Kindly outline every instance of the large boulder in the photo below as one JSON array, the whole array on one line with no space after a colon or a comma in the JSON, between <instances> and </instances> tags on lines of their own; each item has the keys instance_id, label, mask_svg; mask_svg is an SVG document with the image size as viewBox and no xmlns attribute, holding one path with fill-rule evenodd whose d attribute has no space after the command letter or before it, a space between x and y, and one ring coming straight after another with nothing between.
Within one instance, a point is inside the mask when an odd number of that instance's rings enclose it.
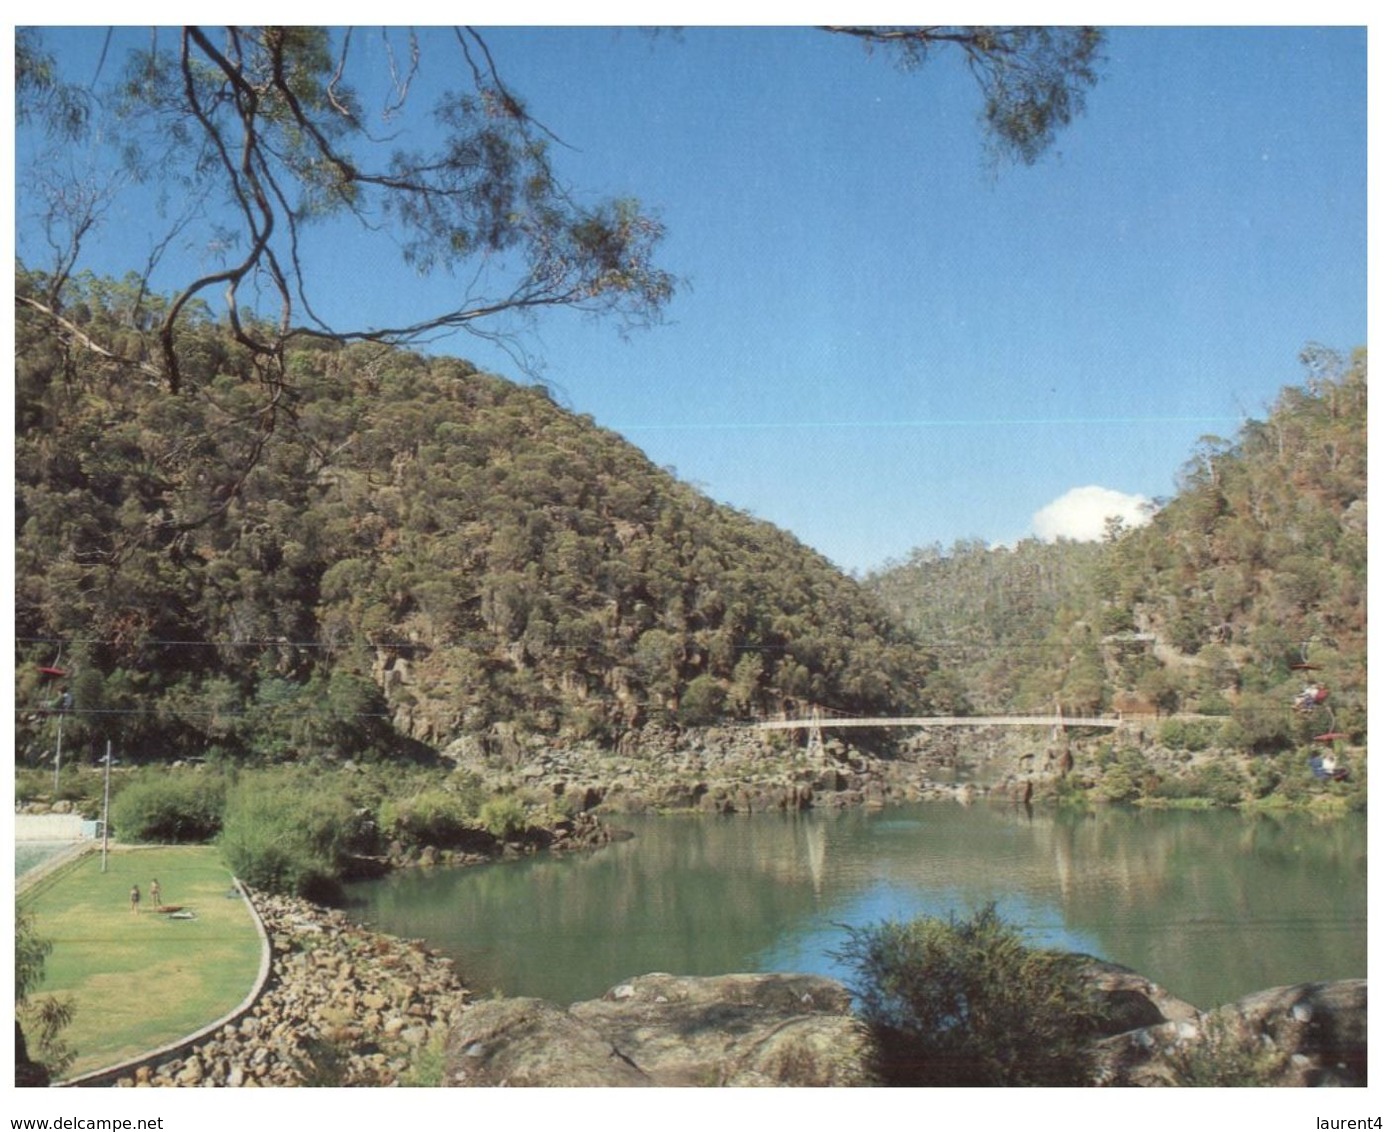
<instances>
[{"instance_id":1,"label":"large boulder","mask_svg":"<svg viewBox=\"0 0 1393 1132\"><path fill-rule=\"evenodd\" d=\"M1367 1086L1367 979L1312 983L1274 988L1256 993L1192 1019L1173 1020L1109 1037L1099 1044L1101 1084L1140 1086L1171 1085Z\"/></svg>"},{"instance_id":2,"label":"large boulder","mask_svg":"<svg viewBox=\"0 0 1393 1132\"><path fill-rule=\"evenodd\" d=\"M864 1032L850 1013L850 996L838 982L817 976L740 974L705 978L651 974L617 985L599 999L565 1009L533 998L476 1003L461 1013L447 1047L445 1080L450 1085L613 1086L620 1085L691 1086L843 1086L867 1084Z\"/></svg>"},{"instance_id":3,"label":"large boulder","mask_svg":"<svg viewBox=\"0 0 1393 1132\"><path fill-rule=\"evenodd\" d=\"M1200 1016L1198 1009L1131 969L1088 956L1081 971L1083 977L1098 994L1102 1005L1102 1015L1097 1032L1100 1039L1169 1022L1192 1023Z\"/></svg>"},{"instance_id":4,"label":"large boulder","mask_svg":"<svg viewBox=\"0 0 1393 1132\"><path fill-rule=\"evenodd\" d=\"M447 1042L444 1084L451 1086L642 1086L654 1083L594 1028L572 1017L564 1008L539 999L521 998L478 1002L463 1011Z\"/></svg>"}]
</instances>

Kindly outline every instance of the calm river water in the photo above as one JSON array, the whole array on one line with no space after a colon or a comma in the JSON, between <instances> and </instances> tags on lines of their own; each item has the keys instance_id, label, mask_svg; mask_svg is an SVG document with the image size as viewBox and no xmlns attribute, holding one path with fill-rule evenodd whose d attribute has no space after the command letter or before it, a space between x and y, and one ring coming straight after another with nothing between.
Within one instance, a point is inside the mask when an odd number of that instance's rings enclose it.
<instances>
[{"instance_id":1,"label":"calm river water","mask_svg":"<svg viewBox=\"0 0 1393 1132\"><path fill-rule=\"evenodd\" d=\"M990 901L1034 943L1083 951L1133 968L1203 1009L1273 985L1367 975L1367 824L1362 816L1324 823L1296 816L1250 817L1227 812L1142 812L1120 809L1085 815L944 802L902 807L797 816L638 816L613 819L636 837L588 855L534 858L474 868L410 871L351 887L351 915L386 932L427 941L453 958L463 980L477 992L535 996L566 1003L597 996L624 978L646 973L714 974L744 971L799 971L843 975L828 953L845 940L844 927L922 913L966 916Z\"/></svg>"}]
</instances>

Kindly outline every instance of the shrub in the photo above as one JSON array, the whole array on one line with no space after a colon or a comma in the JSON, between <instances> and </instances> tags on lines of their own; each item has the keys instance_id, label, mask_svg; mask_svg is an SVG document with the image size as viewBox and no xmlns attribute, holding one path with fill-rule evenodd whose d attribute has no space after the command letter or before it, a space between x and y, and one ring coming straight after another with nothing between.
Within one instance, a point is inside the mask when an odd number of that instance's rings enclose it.
<instances>
[{"instance_id":1,"label":"shrub","mask_svg":"<svg viewBox=\"0 0 1393 1132\"><path fill-rule=\"evenodd\" d=\"M427 845L445 847L457 844L465 838L469 820L474 816L466 802L442 788L428 788L408 797L386 801L382 809L381 823L387 837L419 847Z\"/></svg>"},{"instance_id":2,"label":"shrub","mask_svg":"<svg viewBox=\"0 0 1393 1132\"><path fill-rule=\"evenodd\" d=\"M1231 715L1221 730L1220 741L1223 746L1242 748L1256 754L1277 752L1291 749L1293 742L1288 706L1278 698L1259 694L1245 693L1232 708Z\"/></svg>"},{"instance_id":3,"label":"shrub","mask_svg":"<svg viewBox=\"0 0 1393 1132\"><path fill-rule=\"evenodd\" d=\"M1161 778L1153 794L1155 798L1166 801L1193 801L1196 796L1196 787L1192 779L1187 776L1168 775Z\"/></svg>"},{"instance_id":4,"label":"shrub","mask_svg":"<svg viewBox=\"0 0 1393 1132\"><path fill-rule=\"evenodd\" d=\"M1197 797L1205 798L1226 806L1237 805L1245 799L1248 783L1243 771L1226 760L1216 760L1200 766L1195 773L1195 793Z\"/></svg>"},{"instance_id":5,"label":"shrub","mask_svg":"<svg viewBox=\"0 0 1393 1132\"><path fill-rule=\"evenodd\" d=\"M479 819L491 835L502 840L513 836L525 829L527 818L526 807L520 799L512 795L504 795L490 800L482 805L479 814Z\"/></svg>"},{"instance_id":6,"label":"shrub","mask_svg":"<svg viewBox=\"0 0 1393 1132\"><path fill-rule=\"evenodd\" d=\"M53 775L50 771L21 767L15 767L14 778L15 801L20 803L53 798Z\"/></svg>"},{"instance_id":7,"label":"shrub","mask_svg":"<svg viewBox=\"0 0 1393 1132\"><path fill-rule=\"evenodd\" d=\"M719 721L725 708L726 700L726 691L719 681L709 675L703 674L691 681L681 697L678 714L679 722L686 726L706 726Z\"/></svg>"},{"instance_id":8,"label":"shrub","mask_svg":"<svg viewBox=\"0 0 1393 1132\"><path fill-rule=\"evenodd\" d=\"M1167 719L1161 723L1158 734L1159 742L1169 750L1195 752L1206 750L1216 744L1221 724L1207 721L1190 721Z\"/></svg>"},{"instance_id":9,"label":"shrub","mask_svg":"<svg viewBox=\"0 0 1393 1132\"><path fill-rule=\"evenodd\" d=\"M74 803L75 809L86 815L100 814L102 808L103 780L100 774L93 774L79 764L76 757L66 757L55 786L53 770L16 767L14 784L15 800L21 802L37 800L55 801L62 800Z\"/></svg>"},{"instance_id":10,"label":"shrub","mask_svg":"<svg viewBox=\"0 0 1393 1132\"><path fill-rule=\"evenodd\" d=\"M1231 706L1229 702L1220 692L1213 691L1202 694L1195 705L1195 710L1198 714L1216 717L1227 717L1231 712Z\"/></svg>"},{"instance_id":11,"label":"shrub","mask_svg":"<svg viewBox=\"0 0 1393 1132\"><path fill-rule=\"evenodd\" d=\"M967 920L927 918L849 929L849 940L833 955L854 971L850 983L873 1042L872 1060L879 1077L888 1085L1015 1086L1034 1085L1083 1086L1092 1081L1091 1042L1101 1015L1099 1004L1080 975L1080 957L1026 946L1016 928L1004 923L991 904Z\"/></svg>"},{"instance_id":12,"label":"shrub","mask_svg":"<svg viewBox=\"0 0 1393 1132\"><path fill-rule=\"evenodd\" d=\"M1165 1060L1177 1085L1188 1087L1261 1087L1271 1085L1286 1060L1281 1050L1259 1036L1221 1020L1204 1019L1200 1024L1199 1032L1193 1040L1180 1042L1166 1054Z\"/></svg>"},{"instance_id":13,"label":"shrub","mask_svg":"<svg viewBox=\"0 0 1393 1132\"><path fill-rule=\"evenodd\" d=\"M1103 609L1099 617L1099 632L1105 635L1136 632L1134 613L1130 605L1112 605Z\"/></svg>"},{"instance_id":14,"label":"shrub","mask_svg":"<svg viewBox=\"0 0 1393 1132\"><path fill-rule=\"evenodd\" d=\"M1115 765L1107 769L1100 777L1097 788L1100 798L1110 802L1134 802L1141 794L1141 786L1136 777L1123 766Z\"/></svg>"},{"instance_id":15,"label":"shrub","mask_svg":"<svg viewBox=\"0 0 1393 1132\"><path fill-rule=\"evenodd\" d=\"M1266 798L1278 789L1283 779L1283 773L1276 761L1270 758L1260 757L1254 759L1249 765L1248 770L1254 796L1258 799Z\"/></svg>"},{"instance_id":16,"label":"shrub","mask_svg":"<svg viewBox=\"0 0 1393 1132\"><path fill-rule=\"evenodd\" d=\"M1133 748L1125 748L1119 752L1107 751L1100 763L1104 768L1098 780L1097 793L1104 800L1111 802L1131 802L1150 792L1157 778L1140 751Z\"/></svg>"},{"instance_id":17,"label":"shrub","mask_svg":"<svg viewBox=\"0 0 1393 1132\"><path fill-rule=\"evenodd\" d=\"M1319 793L1323 784L1312 775L1306 752L1291 752L1278 756L1274 756L1270 761L1278 770L1279 780L1269 793L1290 803L1300 803Z\"/></svg>"},{"instance_id":18,"label":"shrub","mask_svg":"<svg viewBox=\"0 0 1393 1132\"><path fill-rule=\"evenodd\" d=\"M219 843L233 872L252 887L271 892L292 893L328 902L339 895L339 880L354 854L370 847L370 824L365 813L343 795L325 789L324 781L282 773L264 773L245 777L229 795Z\"/></svg>"},{"instance_id":19,"label":"shrub","mask_svg":"<svg viewBox=\"0 0 1393 1132\"><path fill-rule=\"evenodd\" d=\"M164 843L207 842L216 837L222 826L225 801L225 782L220 774L199 771L184 773L168 770L147 770L120 791L111 803L111 819L114 829L124 841Z\"/></svg>"},{"instance_id":20,"label":"shrub","mask_svg":"<svg viewBox=\"0 0 1393 1132\"><path fill-rule=\"evenodd\" d=\"M435 1088L445 1083L446 1053L449 1031L447 1026L438 1025L433 1027L425 1044L418 1046L412 1055L408 1069L402 1076L401 1085L408 1087Z\"/></svg>"}]
</instances>

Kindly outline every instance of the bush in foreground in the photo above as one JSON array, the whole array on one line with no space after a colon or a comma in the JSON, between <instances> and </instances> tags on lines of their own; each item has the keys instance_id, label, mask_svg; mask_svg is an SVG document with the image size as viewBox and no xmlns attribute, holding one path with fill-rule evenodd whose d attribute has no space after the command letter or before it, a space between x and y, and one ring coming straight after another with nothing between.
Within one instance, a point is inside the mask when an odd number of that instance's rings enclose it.
<instances>
[{"instance_id":1,"label":"bush in foreground","mask_svg":"<svg viewBox=\"0 0 1393 1132\"><path fill-rule=\"evenodd\" d=\"M1082 1086L1092 1083L1092 1041L1100 1015L1099 1004L1080 975L1080 957L1026 946L1017 929L1003 922L992 904L966 920L921 917L907 922L888 921L871 927L849 929L849 939L834 955L854 972L849 981L874 1044L873 1066L884 1084L902 1086Z\"/></svg>"},{"instance_id":2,"label":"bush in foreground","mask_svg":"<svg viewBox=\"0 0 1393 1132\"><path fill-rule=\"evenodd\" d=\"M61 1038L61 1032L73 1018L74 1006L71 997L39 996L34 993L43 980L45 961L52 948L52 942L39 936L30 913L20 907L15 913L14 984L16 1027L16 1085L46 1086L53 1076L60 1074L71 1064L76 1052Z\"/></svg>"}]
</instances>

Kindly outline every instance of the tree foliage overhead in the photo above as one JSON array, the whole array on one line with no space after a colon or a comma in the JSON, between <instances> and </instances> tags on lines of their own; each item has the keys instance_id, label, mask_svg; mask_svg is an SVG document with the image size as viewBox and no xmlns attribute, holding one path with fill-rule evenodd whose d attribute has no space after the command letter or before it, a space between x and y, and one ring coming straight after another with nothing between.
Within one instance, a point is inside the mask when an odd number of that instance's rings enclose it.
<instances>
[{"instance_id":1,"label":"tree foliage overhead","mask_svg":"<svg viewBox=\"0 0 1393 1132\"><path fill-rule=\"evenodd\" d=\"M207 753L289 760L315 754L402 756L507 722L550 736L613 738L650 720L705 724L812 701L863 713L950 709L957 700L930 656L849 578L775 527L712 503L617 437L557 407L541 387L520 387L452 359L432 360L382 344L311 343L286 357L294 388L283 427L267 432L248 347L211 321L187 324L181 346L196 396L173 398L53 332L50 320L22 308L18 322L16 614L20 705L41 706L56 690L38 670L60 658L76 702L64 738L71 751L92 751L110 736L133 758ZM115 335L130 284L73 281L88 326ZM20 749L38 751L53 717L35 717Z\"/></svg>"},{"instance_id":2,"label":"tree foliage overhead","mask_svg":"<svg viewBox=\"0 0 1393 1132\"><path fill-rule=\"evenodd\" d=\"M401 342L446 329L474 329L502 316L562 306L643 322L656 316L672 293L674 279L653 260L664 230L656 218L625 198L586 204L555 178L549 155L550 136L498 74L483 38L470 29L389 37L373 48L354 29L191 26L154 32L149 47L133 50L116 77L81 101L60 79L56 62L33 31L17 40L20 120L44 123L61 146L112 138L119 147L120 171L105 186L113 194L121 183L154 186L168 205L145 275L178 244L199 247L213 263L182 281L153 324L160 369L173 391L184 381L177 341L180 316L199 297L218 300L235 339L278 378L286 342L303 337ZM336 282L304 259L308 225L346 215L374 238L396 244L410 266L452 278L450 301L407 325L337 326L321 313L322 298ZM46 214L56 258L44 294L28 298L59 317L67 305L64 286L106 202L102 191L75 195L76 184L29 186L50 205ZM454 83L424 118L411 100L417 73L426 64L441 68ZM391 93L381 114L369 114L358 80L387 82ZM242 312L252 304L271 313L270 321L250 322Z\"/></svg>"},{"instance_id":3,"label":"tree foliage overhead","mask_svg":"<svg viewBox=\"0 0 1393 1132\"><path fill-rule=\"evenodd\" d=\"M859 39L871 50L890 51L900 66L913 71L940 54L954 50L962 56L983 97L981 117L989 149L995 158L1032 165L1052 147L1060 132L1083 110L1088 92L1099 81L1105 35L1099 27L995 26L832 26L825 30Z\"/></svg>"},{"instance_id":4,"label":"tree foliage overhead","mask_svg":"<svg viewBox=\"0 0 1393 1132\"><path fill-rule=\"evenodd\" d=\"M473 28L387 29L186 26L153 29L147 42L122 57L110 30L95 79L75 81L36 29L21 29L16 40L16 106L20 128L49 142L49 150L26 164L18 187L22 219L42 229L49 253L25 268L45 273L45 285L20 300L50 317L70 337L180 389L186 379L179 343L180 320L195 301L214 303L266 386L285 385L285 347L306 337L402 344L456 329L507 341L518 322L554 306L583 310L631 325L656 320L672 295L676 278L655 259L665 230L653 211L624 195L587 202L557 178L552 160L554 138L500 73L483 35ZM982 93L985 136L998 156L1031 165L1077 113L1098 76L1104 34L1097 28L998 27L831 27L916 69L942 50L960 51ZM394 246L417 271L447 278L447 302L406 322L341 325L327 311L332 278L315 266L309 229L327 220L351 220L373 244ZM145 283L132 296L128 320L142 335L121 345L102 340L70 315L68 286L116 198L131 189L157 202L147 261L129 265ZM446 92L430 107L422 107L424 78ZM74 151L92 156L90 169L67 174ZM154 286L157 269L173 271L175 282Z\"/></svg>"}]
</instances>

